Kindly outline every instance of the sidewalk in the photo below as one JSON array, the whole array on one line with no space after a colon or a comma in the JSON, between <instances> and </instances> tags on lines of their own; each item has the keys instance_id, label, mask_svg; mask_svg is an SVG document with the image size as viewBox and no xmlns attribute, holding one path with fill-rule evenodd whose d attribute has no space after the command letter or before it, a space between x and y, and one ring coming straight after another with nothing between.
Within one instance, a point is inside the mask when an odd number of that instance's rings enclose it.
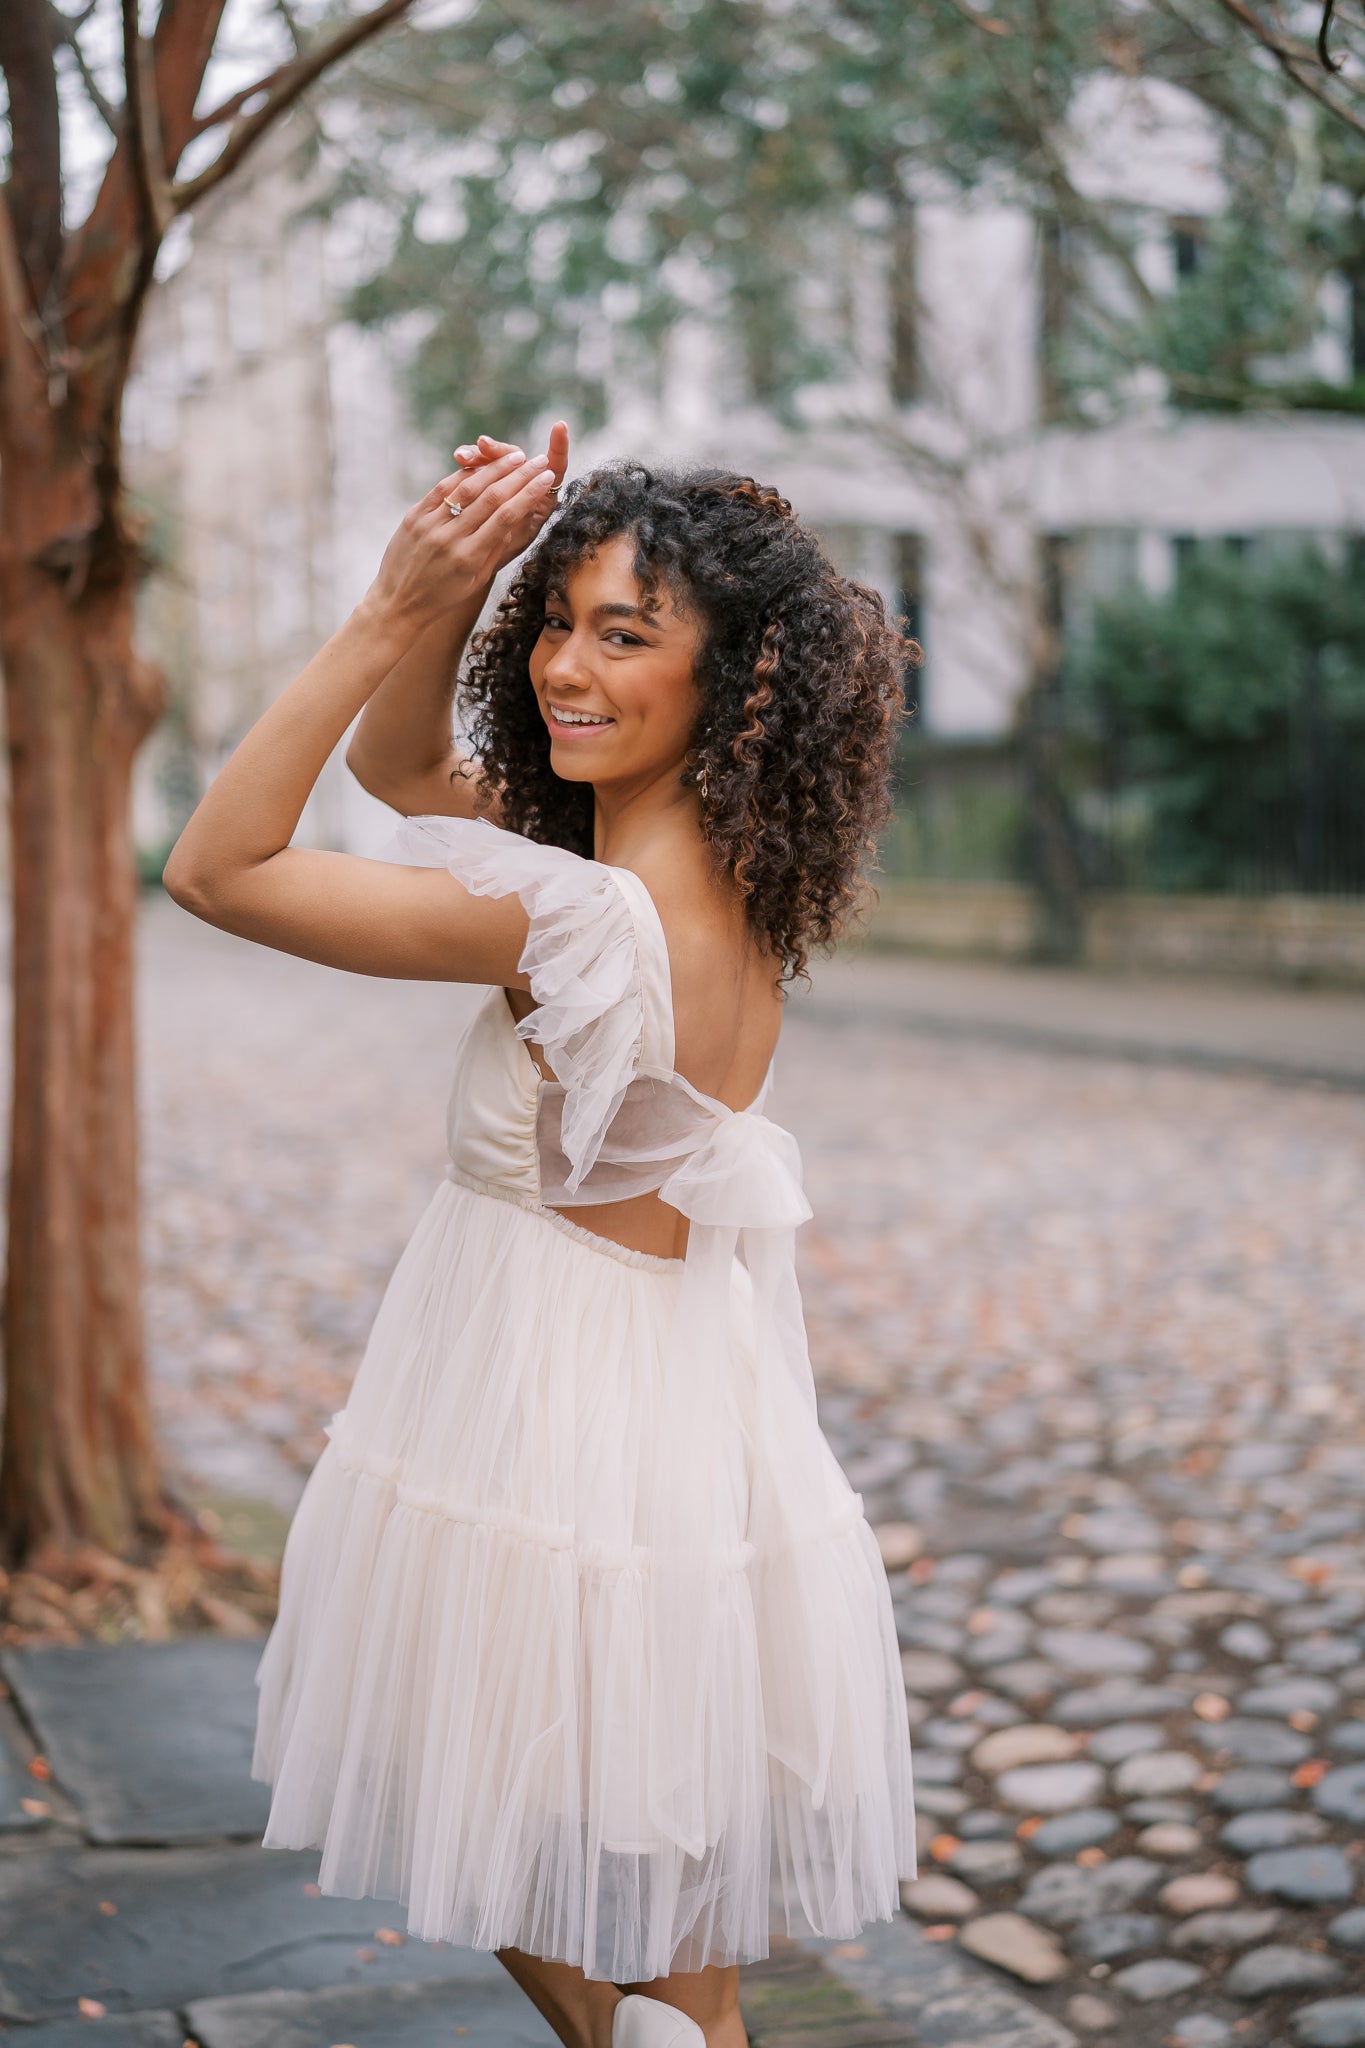
<instances>
[{"instance_id":1,"label":"sidewalk","mask_svg":"<svg viewBox=\"0 0 1365 2048\"><path fill-rule=\"evenodd\" d=\"M880 1022L926 1032L1040 1049L1260 1074L1290 1081L1313 1081L1356 1090L1365 1088L1365 992L1178 977L1128 977L1083 970L1017 967L850 949L812 967L813 987L792 997L801 1014L827 1024Z\"/></svg>"},{"instance_id":2,"label":"sidewalk","mask_svg":"<svg viewBox=\"0 0 1365 2048\"><path fill-rule=\"evenodd\" d=\"M407 1938L402 1906L321 1896L316 1852L265 1851L258 1846L269 1797L248 1775L259 1641L199 1637L168 1643L5 1650L0 1661L10 1698L0 1701L0 2039L32 2048L87 2048L91 2040L128 2048L443 2048L551 2048L555 2038L491 1955ZM877 1943L832 1945L828 1968L821 1947L775 1941L770 1959L743 1972L745 2014L754 2048L911 2048L916 2039L947 2040L945 2021L987 2048L1072 2048L1073 2037L985 1970L902 1919L877 1928Z\"/></svg>"}]
</instances>

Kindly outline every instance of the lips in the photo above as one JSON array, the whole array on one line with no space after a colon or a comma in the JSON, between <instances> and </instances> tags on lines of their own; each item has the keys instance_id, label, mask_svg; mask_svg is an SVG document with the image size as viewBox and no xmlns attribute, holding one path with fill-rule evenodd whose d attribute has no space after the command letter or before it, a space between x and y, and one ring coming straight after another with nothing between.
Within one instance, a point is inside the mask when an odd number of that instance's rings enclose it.
<instances>
[{"instance_id":1,"label":"lips","mask_svg":"<svg viewBox=\"0 0 1365 2048\"><path fill-rule=\"evenodd\" d=\"M551 726L554 730L564 733L590 733L603 731L614 725L615 719L607 715L587 713L549 704L547 709Z\"/></svg>"}]
</instances>

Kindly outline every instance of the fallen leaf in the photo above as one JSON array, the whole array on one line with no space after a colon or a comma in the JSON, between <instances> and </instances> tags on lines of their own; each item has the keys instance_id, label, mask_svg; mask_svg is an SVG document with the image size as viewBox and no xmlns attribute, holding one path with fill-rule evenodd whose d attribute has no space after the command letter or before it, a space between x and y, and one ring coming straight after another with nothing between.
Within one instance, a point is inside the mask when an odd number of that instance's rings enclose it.
<instances>
[{"instance_id":1,"label":"fallen leaf","mask_svg":"<svg viewBox=\"0 0 1365 2048\"><path fill-rule=\"evenodd\" d=\"M30 1776L43 1782L51 1781L52 1773L49 1761L43 1755L36 1755L29 1760L27 1768Z\"/></svg>"},{"instance_id":2,"label":"fallen leaf","mask_svg":"<svg viewBox=\"0 0 1365 2048\"><path fill-rule=\"evenodd\" d=\"M1027 1817L1019 1822L1016 1828L1016 1833L1019 1838L1026 1840L1032 1837L1043 1824L1042 1817L1037 1815Z\"/></svg>"},{"instance_id":3,"label":"fallen leaf","mask_svg":"<svg viewBox=\"0 0 1365 2048\"><path fill-rule=\"evenodd\" d=\"M82 2017L92 2019L105 2017L107 2009L104 2004L92 1998L81 1996L77 2001L79 2011Z\"/></svg>"},{"instance_id":4,"label":"fallen leaf","mask_svg":"<svg viewBox=\"0 0 1365 2048\"><path fill-rule=\"evenodd\" d=\"M316 1898L323 1896L320 1885L314 1881L304 1882L301 1888L302 1892L305 1896Z\"/></svg>"},{"instance_id":5,"label":"fallen leaf","mask_svg":"<svg viewBox=\"0 0 1365 2048\"><path fill-rule=\"evenodd\" d=\"M377 1959L378 1951L370 1947L361 1947L354 1951L356 1959L366 1962L371 1962Z\"/></svg>"},{"instance_id":6,"label":"fallen leaf","mask_svg":"<svg viewBox=\"0 0 1365 2048\"><path fill-rule=\"evenodd\" d=\"M1088 1868L1097 1867L1107 1862L1108 1858L1106 1851L1098 1846L1089 1846L1076 1853L1075 1861L1078 1865Z\"/></svg>"},{"instance_id":7,"label":"fallen leaf","mask_svg":"<svg viewBox=\"0 0 1365 2048\"><path fill-rule=\"evenodd\" d=\"M1297 1732L1309 1732L1317 1726L1319 1717L1315 1712L1305 1709L1293 1710L1287 1717L1288 1723Z\"/></svg>"},{"instance_id":8,"label":"fallen leaf","mask_svg":"<svg viewBox=\"0 0 1365 2048\"><path fill-rule=\"evenodd\" d=\"M1295 1768L1291 1775L1291 1781L1295 1787L1300 1789L1315 1786L1325 1776L1329 1768L1328 1762L1323 1759L1313 1758L1305 1761Z\"/></svg>"},{"instance_id":9,"label":"fallen leaf","mask_svg":"<svg viewBox=\"0 0 1365 2048\"><path fill-rule=\"evenodd\" d=\"M921 1928L920 1932L923 1939L938 1942L953 1940L957 1930L952 1923L936 1923Z\"/></svg>"},{"instance_id":10,"label":"fallen leaf","mask_svg":"<svg viewBox=\"0 0 1365 2048\"><path fill-rule=\"evenodd\" d=\"M934 1837L929 1846L929 1853L934 1860L947 1861L961 1846L960 1839L946 1832Z\"/></svg>"},{"instance_id":11,"label":"fallen leaf","mask_svg":"<svg viewBox=\"0 0 1365 2048\"><path fill-rule=\"evenodd\" d=\"M1228 1700L1217 1693L1205 1692L1197 1695L1193 1702L1193 1711L1198 1718L1210 1722L1222 1721L1229 1716L1231 1710Z\"/></svg>"},{"instance_id":12,"label":"fallen leaf","mask_svg":"<svg viewBox=\"0 0 1365 2048\"><path fill-rule=\"evenodd\" d=\"M30 1816L36 1818L47 1817L51 1812L51 1807L48 1801L25 1797L20 1800L21 1809Z\"/></svg>"},{"instance_id":13,"label":"fallen leaf","mask_svg":"<svg viewBox=\"0 0 1365 2048\"><path fill-rule=\"evenodd\" d=\"M107 1916L115 1916L119 1910L115 1902L107 1900L101 1900L98 1905L99 1912Z\"/></svg>"},{"instance_id":14,"label":"fallen leaf","mask_svg":"<svg viewBox=\"0 0 1365 2048\"><path fill-rule=\"evenodd\" d=\"M393 1946L399 1946L404 1944L407 1938L404 1933L387 1927L381 1927L375 1931L375 1939L384 1945Z\"/></svg>"},{"instance_id":15,"label":"fallen leaf","mask_svg":"<svg viewBox=\"0 0 1365 2048\"><path fill-rule=\"evenodd\" d=\"M837 1957L844 1960L857 1961L866 1959L868 1951L865 1945L857 1943L845 1943L835 1947L832 1952Z\"/></svg>"}]
</instances>

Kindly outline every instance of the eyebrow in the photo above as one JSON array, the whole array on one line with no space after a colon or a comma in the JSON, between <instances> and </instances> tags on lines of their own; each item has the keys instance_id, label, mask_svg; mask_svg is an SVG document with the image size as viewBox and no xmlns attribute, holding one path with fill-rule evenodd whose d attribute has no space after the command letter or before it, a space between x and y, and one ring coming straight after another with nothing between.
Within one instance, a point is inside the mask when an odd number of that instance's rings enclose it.
<instances>
[{"instance_id":1,"label":"eyebrow","mask_svg":"<svg viewBox=\"0 0 1365 2048\"><path fill-rule=\"evenodd\" d=\"M633 618L649 624L657 624L658 607L646 608L625 603L606 603L595 606L589 616L595 619L611 617ZM549 590L546 594L546 601L567 604L567 599L561 591Z\"/></svg>"}]
</instances>

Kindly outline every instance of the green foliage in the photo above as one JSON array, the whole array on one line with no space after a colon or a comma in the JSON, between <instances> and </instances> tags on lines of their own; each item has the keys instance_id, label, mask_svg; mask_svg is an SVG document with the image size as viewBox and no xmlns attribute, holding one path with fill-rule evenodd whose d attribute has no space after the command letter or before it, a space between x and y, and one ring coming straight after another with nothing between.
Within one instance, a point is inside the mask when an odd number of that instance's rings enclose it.
<instances>
[{"instance_id":1,"label":"green foliage","mask_svg":"<svg viewBox=\"0 0 1365 2048\"><path fill-rule=\"evenodd\" d=\"M374 324L406 316L417 338L412 379L420 417L455 440L485 426L521 434L549 411L597 424L622 381L651 385L665 340L693 308L718 313L735 346L714 387L720 412L754 401L795 420L805 386L846 379L857 361L856 272L899 210L958 189L1026 205L1056 225L1062 257L1047 349L1051 411L1082 423L1123 410L1137 371L1160 371L1178 404L1231 409L1268 403L1358 409L1361 395L1284 368L1312 337L1319 286L1329 269L1365 265L1365 145L1292 87L1213 0L1140 0L1116 13L1085 0L995 0L978 22L959 0L645 0L607 13L548 0L474 0L445 27L410 26L369 48L348 73L350 165L336 198L364 198L387 224L386 250L351 302L355 317ZM1166 228L1151 208L1094 192L1076 172L1078 136L1105 139L1108 109L1135 93L1203 115L1234 215L1208 233L1199 269L1172 293L1152 288L1140 245Z\"/></svg>"},{"instance_id":2,"label":"green foliage","mask_svg":"<svg viewBox=\"0 0 1365 2048\"><path fill-rule=\"evenodd\" d=\"M1167 374L1176 404L1217 410L1240 410L1256 382L1257 360L1282 355L1312 339L1312 305L1281 252L1269 224L1242 207L1214 222L1198 242L1198 266L1155 310L1147 326L1152 361Z\"/></svg>"},{"instance_id":3,"label":"green foliage","mask_svg":"<svg viewBox=\"0 0 1365 2048\"><path fill-rule=\"evenodd\" d=\"M1074 706L1091 720L1108 745L1141 876L1159 887L1202 889L1241 887L1357 888L1365 883L1365 587L1359 569L1309 550L1270 561L1226 552L1197 554L1165 599L1135 593L1100 605L1085 643L1069 654L1067 682Z\"/></svg>"}]
</instances>

